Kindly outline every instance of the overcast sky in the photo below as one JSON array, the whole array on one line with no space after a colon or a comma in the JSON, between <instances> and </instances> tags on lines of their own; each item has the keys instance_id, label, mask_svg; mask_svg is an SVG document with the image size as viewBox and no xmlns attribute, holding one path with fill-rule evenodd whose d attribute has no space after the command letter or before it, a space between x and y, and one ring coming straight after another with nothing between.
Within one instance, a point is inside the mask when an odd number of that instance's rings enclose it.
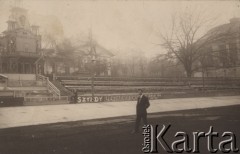
<instances>
[{"instance_id":1,"label":"overcast sky","mask_svg":"<svg viewBox=\"0 0 240 154\"><path fill-rule=\"evenodd\" d=\"M131 52L137 52L141 50L146 56L150 57L158 53L164 53L165 51L160 46L156 45L160 40L157 33L166 30L170 27L171 15L176 12L180 12L187 9L194 10L198 10L203 12L208 16L219 16L214 24L215 25L205 25L205 30L220 24L228 23L230 18L235 17L240 17L240 1L160 1L100 1L62 0L21 0L21 6L29 10L30 18L30 23L38 24L42 22L36 20L40 18L34 18L33 15L36 15L44 17L50 16L58 18L62 27L66 37L75 37L88 34L90 27L92 27L94 37L100 44L108 49L120 52L121 53L127 54ZM10 13L9 9L16 4L14 0L5 1L7 0L0 0L0 27L1 33L6 27L6 21Z\"/></svg>"}]
</instances>

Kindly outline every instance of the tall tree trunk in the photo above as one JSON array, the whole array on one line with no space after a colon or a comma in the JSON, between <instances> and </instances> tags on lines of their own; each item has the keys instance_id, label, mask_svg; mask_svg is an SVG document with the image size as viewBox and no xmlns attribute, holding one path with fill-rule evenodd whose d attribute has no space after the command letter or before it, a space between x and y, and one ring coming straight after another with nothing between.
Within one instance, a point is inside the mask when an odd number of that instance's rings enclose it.
<instances>
[{"instance_id":1,"label":"tall tree trunk","mask_svg":"<svg viewBox=\"0 0 240 154\"><path fill-rule=\"evenodd\" d=\"M193 71L192 70L192 65L191 65L186 61L183 65L186 72L187 78L191 78L192 76Z\"/></svg>"},{"instance_id":2,"label":"tall tree trunk","mask_svg":"<svg viewBox=\"0 0 240 154\"><path fill-rule=\"evenodd\" d=\"M185 66L185 70L187 75L187 84L190 88L191 87L191 83L192 71L191 67L187 66L186 68Z\"/></svg>"},{"instance_id":3,"label":"tall tree trunk","mask_svg":"<svg viewBox=\"0 0 240 154\"><path fill-rule=\"evenodd\" d=\"M191 78L192 76L192 70L191 69L187 69L186 72L188 78Z\"/></svg>"}]
</instances>

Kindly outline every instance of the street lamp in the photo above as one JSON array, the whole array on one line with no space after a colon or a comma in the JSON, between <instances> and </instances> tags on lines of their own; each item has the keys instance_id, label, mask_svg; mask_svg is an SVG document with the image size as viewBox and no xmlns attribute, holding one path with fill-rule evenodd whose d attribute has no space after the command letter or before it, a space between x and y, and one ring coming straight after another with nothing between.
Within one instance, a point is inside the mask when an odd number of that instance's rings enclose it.
<instances>
[{"instance_id":1,"label":"street lamp","mask_svg":"<svg viewBox=\"0 0 240 154\"><path fill-rule=\"evenodd\" d=\"M94 101L94 83L95 69L95 62L96 60L94 56L92 56L92 72L91 85L92 99L93 103Z\"/></svg>"},{"instance_id":2,"label":"street lamp","mask_svg":"<svg viewBox=\"0 0 240 154\"><path fill-rule=\"evenodd\" d=\"M94 102L94 83L95 69L96 54L96 50L95 45L92 38L92 31L91 28L89 34L90 48L90 54L92 58L91 60L92 64L92 73L91 86L92 98L92 102Z\"/></svg>"}]
</instances>

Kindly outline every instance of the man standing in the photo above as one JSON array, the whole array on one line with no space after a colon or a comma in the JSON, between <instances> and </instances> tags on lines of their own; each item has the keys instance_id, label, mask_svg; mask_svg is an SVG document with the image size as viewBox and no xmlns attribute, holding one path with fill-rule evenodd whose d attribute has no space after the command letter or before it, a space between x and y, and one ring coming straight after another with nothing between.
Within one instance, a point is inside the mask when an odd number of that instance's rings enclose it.
<instances>
[{"instance_id":1,"label":"man standing","mask_svg":"<svg viewBox=\"0 0 240 154\"><path fill-rule=\"evenodd\" d=\"M143 91L142 89L138 89L139 96L137 101L136 110L136 119L135 128L133 132L131 133L135 133L139 132L139 128L141 120L142 119L145 126L147 123L147 109L150 105L149 100L147 96L143 95Z\"/></svg>"}]
</instances>

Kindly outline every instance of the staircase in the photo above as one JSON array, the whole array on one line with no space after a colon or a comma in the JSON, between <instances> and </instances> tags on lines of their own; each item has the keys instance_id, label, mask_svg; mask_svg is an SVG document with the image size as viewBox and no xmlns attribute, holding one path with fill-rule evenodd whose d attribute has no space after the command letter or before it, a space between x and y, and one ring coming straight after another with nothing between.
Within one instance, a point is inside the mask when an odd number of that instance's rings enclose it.
<instances>
[{"instance_id":1,"label":"staircase","mask_svg":"<svg viewBox=\"0 0 240 154\"><path fill-rule=\"evenodd\" d=\"M60 95L63 96L69 96L70 97L74 95L74 93L63 86L59 81L56 80L51 82L60 90Z\"/></svg>"},{"instance_id":2,"label":"staircase","mask_svg":"<svg viewBox=\"0 0 240 154\"><path fill-rule=\"evenodd\" d=\"M56 104L67 104L68 102L68 97L66 96L61 96L60 90L51 82L50 82L48 78L42 75L37 75L31 74L35 76L33 79L33 77L26 79L28 78L19 77L18 81L13 77L8 80L8 83L7 88L10 90L14 91L14 96L17 97L23 97L24 99L24 105L37 105ZM21 76L21 74L18 75Z\"/></svg>"},{"instance_id":3,"label":"staircase","mask_svg":"<svg viewBox=\"0 0 240 154\"><path fill-rule=\"evenodd\" d=\"M53 95L53 97L57 97L60 98L61 94L60 95L60 91L51 81L50 83L49 78L42 75L37 75L36 77L37 81L40 81L40 83L43 83L41 84L46 85L48 91L52 93Z\"/></svg>"}]
</instances>

